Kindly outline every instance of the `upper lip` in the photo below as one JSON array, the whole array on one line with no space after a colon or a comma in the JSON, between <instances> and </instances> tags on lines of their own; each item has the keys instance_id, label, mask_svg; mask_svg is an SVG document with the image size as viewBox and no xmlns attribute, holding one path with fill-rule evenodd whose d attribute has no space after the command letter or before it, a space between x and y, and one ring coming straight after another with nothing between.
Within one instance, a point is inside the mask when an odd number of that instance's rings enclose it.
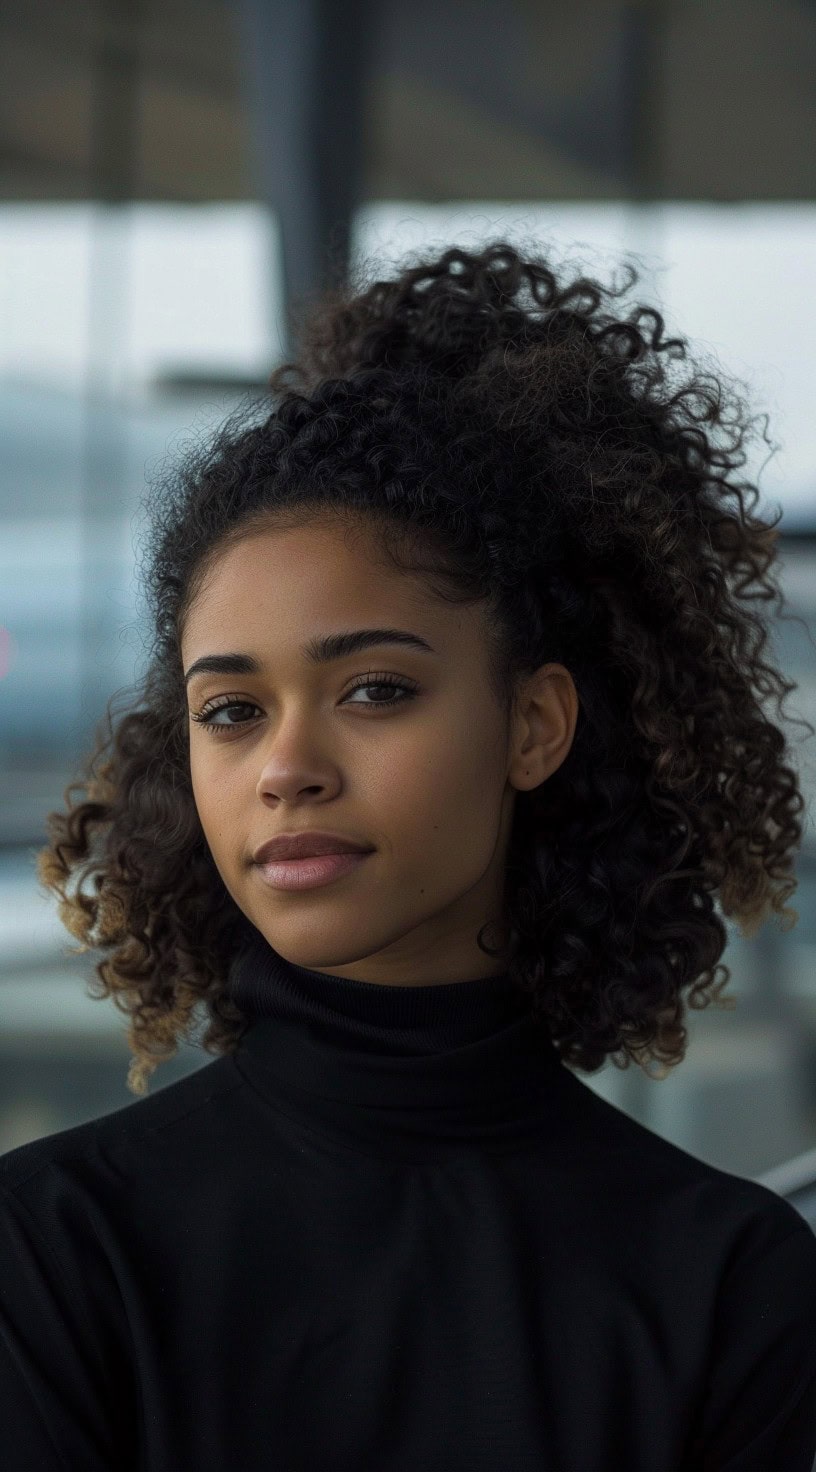
<instances>
[{"instance_id":1,"label":"upper lip","mask_svg":"<svg viewBox=\"0 0 816 1472\"><path fill-rule=\"evenodd\" d=\"M269 861L290 858L300 858L344 852L371 852L371 846L358 843L342 835L319 831L310 831L298 833L281 834L262 844L255 852L253 857L256 864L261 864Z\"/></svg>"}]
</instances>

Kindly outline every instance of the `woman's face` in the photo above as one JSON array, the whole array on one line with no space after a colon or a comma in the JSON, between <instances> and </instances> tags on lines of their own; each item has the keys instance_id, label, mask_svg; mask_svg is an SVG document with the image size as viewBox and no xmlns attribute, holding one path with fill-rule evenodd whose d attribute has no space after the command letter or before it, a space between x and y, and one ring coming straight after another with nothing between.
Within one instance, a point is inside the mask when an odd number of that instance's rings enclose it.
<instances>
[{"instance_id":1,"label":"woman's face","mask_svg":"<svg viewBox=\"0 0 816 1472\"><path fill-rule=\"evenodd\" d=\"M416 580L385 565L367 529L353 539L329 520L302 528L255 532L220 557L190 610L181 642L184 673L203 656L242 653L258 661L256 674L192 674L188 685L190 761L193 792L204 834L223 882L237 905L280 955L305 968L382 984L430 984L472 979L505 971L504 959L486 956L475 943L482 925L502 921L504 873L516 792L537 787L563 762L573 738L579 702L572 679L562 665L544 665L528 683L509 723L489 687L482 607L456 608L435 600ZM254 850L275 835L318 829L340 833L375 850L347 873L320 887L302 890L271 889L253 860ZM425 641L433 652L384 642L321 664L307 658L304 647L326 635L372 628L404 630ZM207 730L191 716L211 705L215 729ZM376 685L388 676L414 693Z\"/></svg>"}]
</instances>

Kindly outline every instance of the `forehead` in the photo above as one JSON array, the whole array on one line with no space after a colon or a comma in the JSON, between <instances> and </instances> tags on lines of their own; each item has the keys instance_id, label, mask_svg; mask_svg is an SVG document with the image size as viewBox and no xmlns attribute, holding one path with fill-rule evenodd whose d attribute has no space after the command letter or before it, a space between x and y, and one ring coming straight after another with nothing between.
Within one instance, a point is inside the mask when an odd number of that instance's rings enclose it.
<instances>
[{"instance_id":1,"label":"forehead","mask_svg":"<svg viewBox=\"0 0 816 1472\"><path fill-rule=\"evenodd\" d=\"M210 649L268 644L272 627L277 641L299 643L311 635L363 624L405 624L422 634L447 628L452 635L471 610L449 606L433 596L421 580L392 567L372 531L321 524L294 529L276 529L254 532L215 557L189 609L182 636L185 662Z\"/></svg>"},{"instance_id":2,"label":"forehead","mask_svg":"<svg viewBox=\"0 0 816 1472\"><path fill-rule=\"evenodd\" d=\"M303 597L319 596L322 587L330 587L335 597L346 589L388 590L389 594L417 597L416 579L410 578L391 566L371 531L343 528L329 523L298 528L272 529L253 532L214 556L193 606L222 600L225 596L277 594L280 599L292 591Z\"/></svg>"}]
</instances>

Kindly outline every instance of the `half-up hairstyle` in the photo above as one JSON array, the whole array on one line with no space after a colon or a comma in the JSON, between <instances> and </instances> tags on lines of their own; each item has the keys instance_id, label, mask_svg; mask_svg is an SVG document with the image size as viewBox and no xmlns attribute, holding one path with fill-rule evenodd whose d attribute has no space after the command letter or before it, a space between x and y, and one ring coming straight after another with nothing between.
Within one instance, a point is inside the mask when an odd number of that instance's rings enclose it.
<instances>
[{"instance_id":1,"label":"half-up hairstyle","mask_svg":"<svg viewBox=\"0 0 816 1472\"><path fill-rule=\"evenodd\" d=\"M621 302L639 276L631 263L619 288L558 269L545 257L498 240L475 252L452 248L410 260L392 280L350 280L301 310L296 350L271 376L268 398L245 405L149 490L144 578L152 641L146 671L117 715L110 702L81 775L64 790L65 812L47 815L49 842L36 857L40 882L60 896L59 915L83 950L102 951L95 1000L110 996L130 1018L128 1089L144 1095L149 1074L205 1021L201 1047L215 1055L233 1051L248 1022L226 991L227 971L245 918L222 883L201 828L191 786L188 718L180 650L185 617L216 558L252 531L326 520L375 530L388 561L450 604L483 604L488 615L490 686L509 717L519 682L550 660L567 666L581 702L574 740L563 765L537 789L517 793L504 888L513 978L567 1065L593 1073L611 1056L618 1067L655 1062L663 1076L686 1055L685 1007L734 1006L720 995L728 980L726 915L750 937L774 911L788 929L799 917L789 906L804 803L780 723L782 698L796 687L763 658L769 633L760 605L785 603L774 577L777 525L753 515L759 489L739 476L754 418L722 376L692 363L684 338L666 338L659 310Z\"/></svg>"}]
</instances>

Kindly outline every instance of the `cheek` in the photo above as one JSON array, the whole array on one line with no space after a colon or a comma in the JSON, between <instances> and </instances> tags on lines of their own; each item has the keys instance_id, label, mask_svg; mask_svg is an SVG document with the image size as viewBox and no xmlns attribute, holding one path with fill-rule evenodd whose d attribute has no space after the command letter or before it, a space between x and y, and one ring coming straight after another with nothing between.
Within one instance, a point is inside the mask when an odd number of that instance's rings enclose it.
<instances>
[{"instance_id":1,"label":"cheek","mask_svg":"<svg viewBox=\"0 0 816 1472\"><path fill-rule=\"evenodd\" d=\"M230 796L227 784L208 769L207 761L193 756L190 767L191 785L198 816L208 842L213 849L217 849L220 837L223 842L228 836L228 826L226 818L230 808Z\"/></svg>"},{"instance_id":2,"label":"cheek","mask_svg":"<svg viewBox=\"0 0 816 1472\"><path fill-rule=\"evenodd\" d=\"M430 857L429 846L445 852L475 844L479 851L492 844L505 785L504 751L492 728L481 730L459 724L436 722L433 731L391 753L391 759L378 766L376 777L377 793L371 795L372 809L383 814L383 831L402 836L403 852L412 851L421 859Z\"/></svg>"}]
</instances>

